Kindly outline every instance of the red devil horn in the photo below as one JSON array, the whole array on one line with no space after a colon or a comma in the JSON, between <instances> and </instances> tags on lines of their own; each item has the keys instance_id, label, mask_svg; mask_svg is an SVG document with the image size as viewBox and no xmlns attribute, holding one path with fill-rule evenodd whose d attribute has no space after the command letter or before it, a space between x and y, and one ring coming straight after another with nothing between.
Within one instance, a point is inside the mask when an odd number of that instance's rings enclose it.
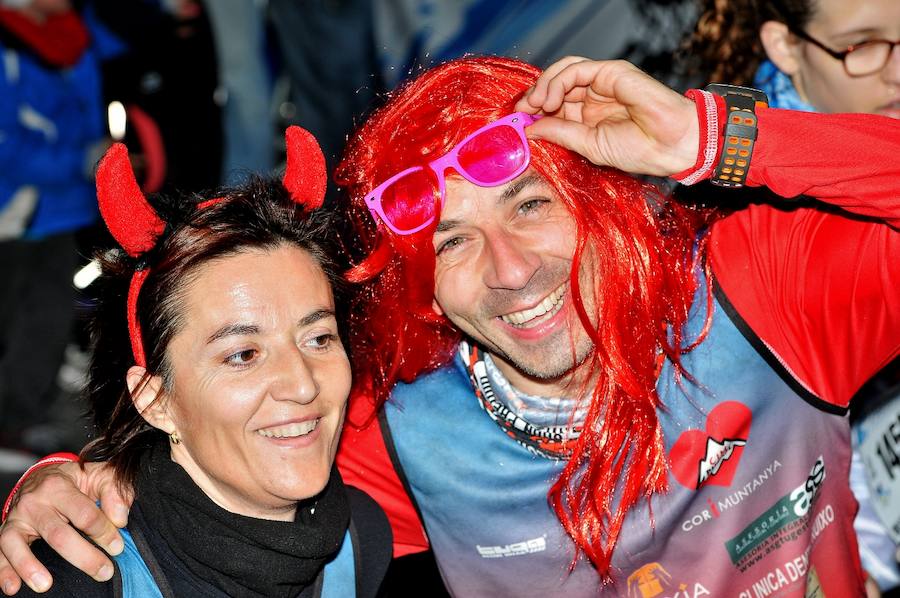
<instances>
[{"instance_id":1,"label":"red devil horn","mask_svg":"<svg viewBox=\"0 0 900 598\"><path fill-rule=\"evenodd\" d=\"M96 175L96 180L99 208L104 221L114 238L130 256L135 257L152 248L157 238L164 231L165 223L153 210L140 189L134 175L125 145L117 143L110 147L100 162Z\"/></svg>"},{"instance_id":2,"label":"red devil horn","mask_svg":"<svg viewBox=\"0 0 900 598\"><path fill-rule=\"evenodd\" d=\"M290 126L286 132L287 163L283 179L283 184L290 194L294 201L305 206L310 209L315 209L321 206L324 198L327 182L327 174L324 156L318 143L312 134L299 126Z\"/></svg>"}]
</instances>

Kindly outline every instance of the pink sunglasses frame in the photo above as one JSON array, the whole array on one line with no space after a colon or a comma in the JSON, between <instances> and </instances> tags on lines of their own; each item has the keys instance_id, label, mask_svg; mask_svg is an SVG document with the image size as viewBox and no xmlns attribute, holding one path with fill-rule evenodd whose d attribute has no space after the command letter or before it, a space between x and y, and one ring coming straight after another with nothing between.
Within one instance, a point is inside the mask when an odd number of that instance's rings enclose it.
<instances>
[{"instance_id":1,"label":"pink sunglasses frame","mask_svg":"<svg viewBox=\"0 0 900 598\"><path fill-rule=\"evenodd\" d=\"M422 166L410 167L390 177L365 196L364 200L374 219L382 222L393 232L398 235L409 235L420 231L429 226L443 207L446 193L445 182L445 173L448 168L452 168L461 176L472 183L482 187L491 187L503 184L522 174L530 164L531 152L524 129L541 117L521 112L514 112L482 127L467 136L457 144L446 154ZM460 165L458 158L459 150L471 140L488 131L499 126L509 126L517 132L522 143L525 153L524 163L510 175L495 181L478 181ZM414 172L424 170L426 166L431 168L437 177L440 202L439 208L432 217L422 224L412 229L405 230L395 227L386 216L382 204L382 195L393 183Z\"/></svg>"}]
</instances>

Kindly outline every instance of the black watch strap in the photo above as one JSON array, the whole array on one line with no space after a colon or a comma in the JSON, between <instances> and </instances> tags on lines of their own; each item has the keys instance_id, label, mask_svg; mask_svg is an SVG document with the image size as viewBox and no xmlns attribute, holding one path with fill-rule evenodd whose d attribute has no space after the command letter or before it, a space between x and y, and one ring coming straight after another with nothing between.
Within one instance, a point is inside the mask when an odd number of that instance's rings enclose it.
<instances>
[{"instance_id":1,"label":"black watch strap","mask_svg":"<svg viewBox=\"0 0 900 598\"><path fill-rule=\"evenodd\" d=\"M711 183L718 186L734 188L743 186L746 180L754 147L758 132L756 110L757 106L768 106L768 99L764 92L752 88L720 84L711 84L706 87L706 91L724 97L727 117L724 133L724 144L721 155L712 175Z\"/></svg>"}]
</instances>

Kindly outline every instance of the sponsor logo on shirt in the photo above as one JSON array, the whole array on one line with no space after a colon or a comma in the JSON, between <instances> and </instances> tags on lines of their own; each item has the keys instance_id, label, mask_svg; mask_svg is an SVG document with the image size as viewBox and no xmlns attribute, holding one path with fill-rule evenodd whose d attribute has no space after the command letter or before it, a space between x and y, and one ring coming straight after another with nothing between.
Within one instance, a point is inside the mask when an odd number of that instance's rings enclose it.
<instances>
[{"instance_id":1,"label":"sponsor logo on shirt","mask_svg":"<svg viewBox=\"0 0 900 598\"><path fill-rule=\"evenodd\" d=\"M681 530L689 532L712 520L717 519L729 510L733 510L741 503L762 487L768 481L782 468L782 464L776 459L762 470L743 486L724 496L720 497L711 496L707 498L708 507L696 513L681 523Z\"/></svg>"},{"instance_id":2,"label":"sponsor logo on shirt","mask_svg":"<svg viewBox=\"0 0 900 598\"><path fill-rule=\"evenodd\" d=\"M519 556L545 551L547 547L545 535L530 540L498 546L486 546L476 545L477 552L484 558L499 558Z\"/></svg>"},{"instance_id":3,"label":"sponsor logo on shirt","mask_svg":"<svg viewBox=\"0 0 900 598\"><path fill-rule=\"evenodd\" d=\"M802 555L784 562L764 574L748 588L740 592L737 598L764 598L780 595L780 590L800 581L805 581L806 585L803 596L807 598L825 598L816 569L809 565L809 548Z\"/></svg>"},{"instance_id":4,"label":"sponsor logo on shirt","mask_svg":"<svg viewBox=\"0 0 900 598\"><path fill-rule=\"evenodd\" d=\"M658 562L651 562L634 571L627 579L628 598L696 598L702 596L709 596L710 592L700 583L674 583L672 575Z\"/></svg>"},{"instance_id":5,"label":"sponsor logo on shirt","mask_svg":"<svg viewBox=\"0 0 900 598\"><path fill-rule=\"evenodd\" d=\"M826 472L823 457L819 456L804 482L782 498L748 525L737 535L726 542L725 546L733 564L742 572L772 552L804 535L810 524L809 512L826 477ZM833 506L827 505L816 515L813 535L816 536L834 520Z\"/></svg>"},{"instance_id":6,"label":"sponsor logo on shirt","mask_svg":"<svg viewBox=\"0 0 900 598\"><path fill-rule=\"evenodd\" d=\"M730 486L737 469L749 435L752 421L752 411L746 406L736 401L725 401L716 406L707 416L705 432L695 429L688 430L682 433L673 445L669 454L672 474L682 486L695 490L705 485Z\"/></svg>"}]
</instances>

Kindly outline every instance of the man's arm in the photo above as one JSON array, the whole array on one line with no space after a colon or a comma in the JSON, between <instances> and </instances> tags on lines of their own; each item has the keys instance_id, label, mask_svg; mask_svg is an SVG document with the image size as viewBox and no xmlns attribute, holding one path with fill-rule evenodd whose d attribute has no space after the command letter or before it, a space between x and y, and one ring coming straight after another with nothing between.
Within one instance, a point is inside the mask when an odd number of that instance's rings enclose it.
<instances>
[{"instance_id":1,"label":"man's arm","mask_svg":"<svg viewBox=\"0 0 900 598\"><path fill-rule=\"evenodd\" d=\"M860 114L831 115L758 108L759 134L747 180L749 186L765 186L783 197L808 196L817 200L779 206L753 204L714 225L709 252L718 284L739 315L797 381L820 401L844 408L859 388L900 352L900 225L900 121L879 116ZM725 117L723 102L718 103L720 123Z\"/></svg>"},{"instance_id":2,"label":"man's arm","mask_svg":"<svg viewBox=\"0 0 900 598\"><path fill-rule=\"evenodd\" d=\"M760 132L748 175L748 185L753 186L766 186L783 197L810 196L853 213L876 218L900 230L900 120L870 114L822 114L763 108L758 111Z\"/></svg>"},{"instance_id":3,"label":"man's arm","mask_svg":"<svg viewBox=\"0 0 900 598\"><path fill-rule=\"evenodd\" d=\"M81 530L95 543L111 554L118 554L123 548L123 542L116 528L126 526L130 498L124 499L119 493L111 470L102 464L85 464L83 468L78 463L64 463L45 467L35 471L25 479L15 497L11 509L0 530L0 587L7 596L18 592L23 579L33 591L44 592L52 585L52 579L48 571L31 553L30 544L38 538L42 538L65 559L98 581L106 581L113 576L113 568L110 559L75 530ZM97 507L96 500L100 500L104 508Z\"/></svg>"},{"instance_id":4,"label":"man's arm","mask_svg":"<svg viewBox=\"0 0 900 598\"><path fill-rule=\"evenodd\" d=\"M754 204L714 225L710 253L717 280L740 316L803 386L819 399L844 408L858 388L900 353L900 200L900 121L871 115L825 115L761 109L759 142L749 174L750 185L765 185L783 196L813 195L818 201L779 208Z\"/></svg>"}]
</instances>

